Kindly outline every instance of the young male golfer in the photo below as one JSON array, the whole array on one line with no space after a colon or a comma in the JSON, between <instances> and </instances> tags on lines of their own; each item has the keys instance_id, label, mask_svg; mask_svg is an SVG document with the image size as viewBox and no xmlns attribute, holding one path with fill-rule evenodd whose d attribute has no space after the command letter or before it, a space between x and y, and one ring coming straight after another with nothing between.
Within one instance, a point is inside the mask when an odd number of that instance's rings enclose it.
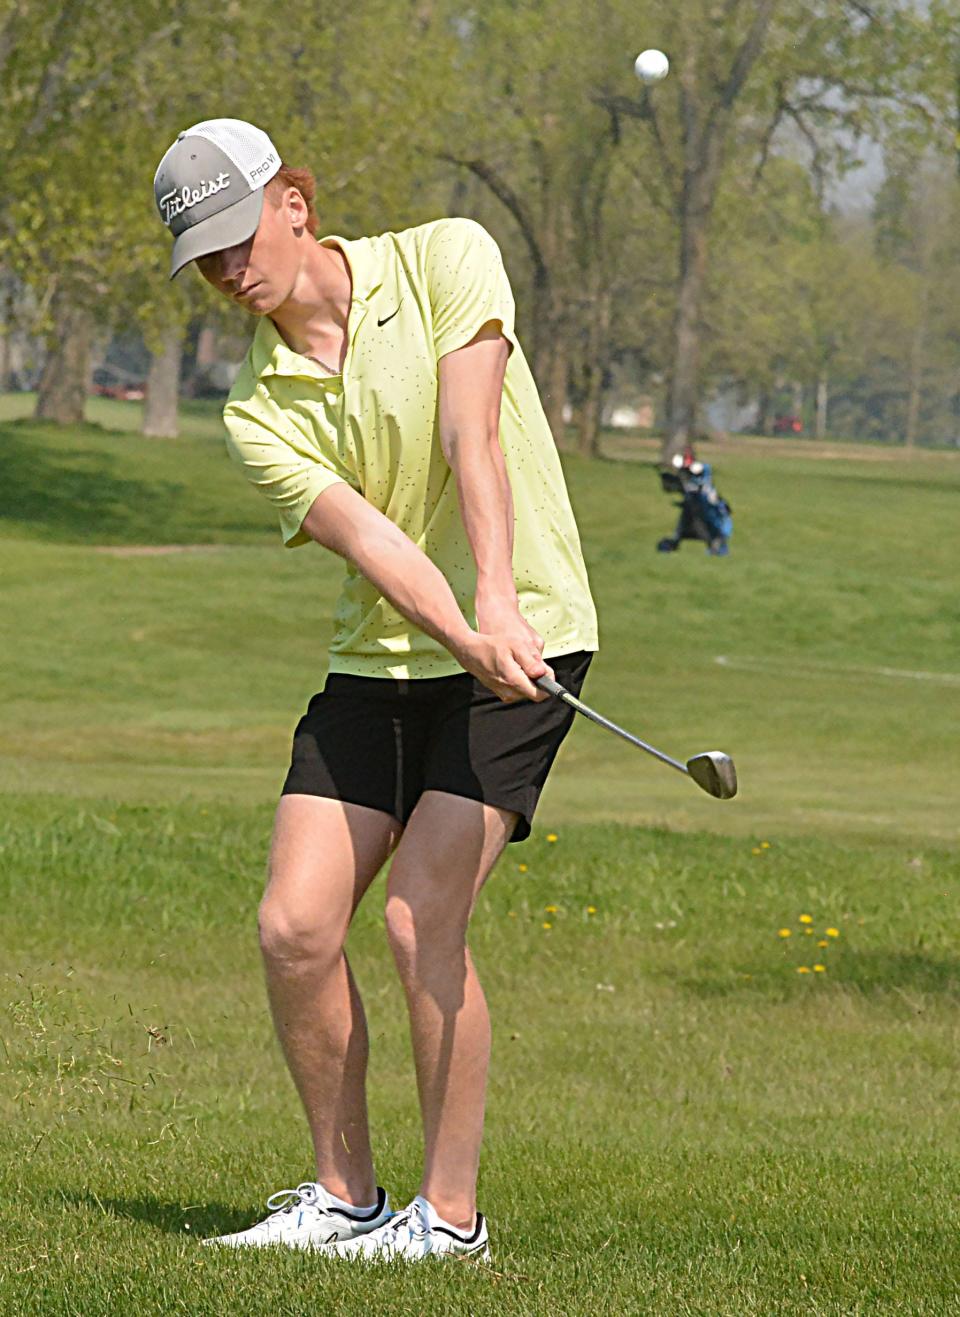
<instances>
[{"instance_id":1,"label":"young male golfer","mask_svg":"<svg viewBox=\"0 0 960 1317\"><path fill-rule=\"evenodd\" d=\"M540 792L574 713L533 684L544 673L578 694L598 642L595 610L557 451L514 329L514 301L495 241L471 219L453 218L368 238L316 237L313 175L286 167L266 134L243 121L216 118L187 129L164 155L155 178L156 204L174 236L171 277L193 260L208 283L261 319L224 411L230 456L276 508L288 548L316 541L347 561L325 683L296 726L290 766L278 807L259 927L273 1022L311 1127L318 1178L268 1199L272 1214L248 1230L210 1242L237 1246L279 1244L363 1257L489 1256L487 1228L474 1203L490 1043L487 1007L465 939L477 894L506 845L527 838ZM388 858L385 924L409 1011L425 1143L421 1191L404 1211L393 1214L373 1172L364 1095L368 1040L362 1003L343 949L353 911ZM307 579L302 615L313 611Z\"/></svg>"}]
</instances>

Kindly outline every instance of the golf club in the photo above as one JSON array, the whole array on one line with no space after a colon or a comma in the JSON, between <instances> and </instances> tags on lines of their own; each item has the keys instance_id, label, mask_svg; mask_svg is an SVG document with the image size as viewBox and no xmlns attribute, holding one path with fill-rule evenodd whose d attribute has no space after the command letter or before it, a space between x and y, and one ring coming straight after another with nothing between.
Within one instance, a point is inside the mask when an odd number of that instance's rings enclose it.
<instances>
[{"instance_id":1,"label":"golf club","mask_svg":"<svg viewBox=\"0 0 960 1317\"><path fill-rule=\"evenodd\" d=\"M737 776L733 760L726 754L719 751L704 752L693 757L683 764L632 735L594 711L584 704L561 685L545 675L536 679L536 685L562 699L576 710L602 726L607 728L676 770L691 777L700 788L717 799L730 799L737 794Z\"/></svg>"}]
</instances>

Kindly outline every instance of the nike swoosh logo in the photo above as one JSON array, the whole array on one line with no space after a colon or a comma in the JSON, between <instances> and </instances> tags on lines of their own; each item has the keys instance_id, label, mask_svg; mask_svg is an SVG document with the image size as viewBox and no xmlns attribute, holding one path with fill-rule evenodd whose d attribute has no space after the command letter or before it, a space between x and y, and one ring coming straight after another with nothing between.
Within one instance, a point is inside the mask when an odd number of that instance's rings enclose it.
<instances>
[{"instance_id":1,"label":"nike swoosh logo","mask_svg":"<svg viewBox=\"0 0 960 1317\"><path fill-rule=\"evenodd\" d=\"M402 298L400 303L393 313L382 319L378 319L378 327L382 327L397 315L402 304Z\"/></svg>"}]
</instances>

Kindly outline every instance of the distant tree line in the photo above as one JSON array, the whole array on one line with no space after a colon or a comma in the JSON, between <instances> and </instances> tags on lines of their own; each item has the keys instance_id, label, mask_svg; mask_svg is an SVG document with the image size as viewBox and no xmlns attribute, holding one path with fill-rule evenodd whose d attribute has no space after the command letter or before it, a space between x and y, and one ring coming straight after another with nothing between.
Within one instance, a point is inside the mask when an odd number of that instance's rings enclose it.
<instances>
[{"instance_id":1,"label":"distant tree line","mask_svg":"<svg viewBox=\"0 0 960 1317\"><path fill-rule=\"evenodd\" d=\"M244 313L217 302L192 270L171 286L165 277L170 244L152 206L153 169L179 129L221 114L250 119L268 130L288 162L317 172L322 229L351 237L463 212L484 222L502 244L518 297L519 327L556 432L571 409L580 450L598 453L600 420L612 379L628 377L657 399L665 452L673 452L705 427L705 403L718 389L740 396L764 430L784 389L807 409L814 431L916 443L953 442L960 433L957 132L960 47L952 1L919 6L908 0L675 0L669 6L649 0L363 0L352 6L313 0L285 27L267 6L235 0L211 10L197 0L138 0L137 6L97 0L0 0L0 341L16 327L46 342L37 415L68 424L82 418L93 346L118 328L139 330L151 354L144 430L157 435L175 434L184 349L206 331L246 333ZM827 203L832 181L853 169L865 138L883 147L886 179L868 207L840 216ZM645 90L632 75L632 58L645 45L667 50L673 65L667 82Z\"/></svg>"}]
</instances>

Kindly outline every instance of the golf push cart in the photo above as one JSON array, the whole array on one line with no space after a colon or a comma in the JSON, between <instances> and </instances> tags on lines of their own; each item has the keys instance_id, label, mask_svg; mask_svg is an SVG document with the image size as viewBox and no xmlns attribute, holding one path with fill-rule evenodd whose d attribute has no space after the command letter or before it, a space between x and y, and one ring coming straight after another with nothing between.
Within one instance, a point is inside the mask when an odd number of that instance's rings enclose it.
<instances>
[{"instance_id":1,"label":"golf push cart","mask_svg":"<svg viewBox=\"0 0 960 1317\"><path fill-rule=\"evenodd\" d=\"M698 460L689 445L684 453L675 455L670 465L659 470L661 485L664 492L683 496L676 506L680 508L680 514L674 535L662 538L657 545L658 552L673 552L679 549L682 540L688 539L705 543L709 554L722 557L729 553L729 542L733 531L732 510L713 485L711 466Z\"/></svg>"}]
</instances>

